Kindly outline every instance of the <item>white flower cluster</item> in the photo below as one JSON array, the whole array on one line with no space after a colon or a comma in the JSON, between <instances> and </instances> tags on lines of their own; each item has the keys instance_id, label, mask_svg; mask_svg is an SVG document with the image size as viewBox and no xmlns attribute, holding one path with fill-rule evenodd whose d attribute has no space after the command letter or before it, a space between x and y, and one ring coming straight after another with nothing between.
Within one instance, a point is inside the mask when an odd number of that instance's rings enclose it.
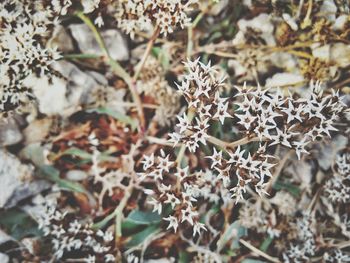
<instances>
[{"instance_id":1,"label":"white flower cluster","mask_svg":"<svg viewBox=\"0 0 350 263\"><path fill-rule=\"evenodd\" d=\"M254 90L245 86L236 88L239 92L234 96L235 102L228 98L220 98L220 89L223 85L223 78L219 78L217 73L210 64L206 65L202 63L198 59L193 62L189 61L185 64L187 72L178 88L188 103L189 113L178 117L179 122L176 131L170 134L170 140L175 146L180 143L185 145L190 152L195 152L201 143L206 145L208 141L215 144L216 139L208 134L209 127L213 120L218 121L223 125L226 117L233 118L243 134L249 139L253 139L260 142L260 147L254 155L244 151L239 147L224 147L225 152L230 156L227 160L222 151L218 151L214 147L212 156L206 156L212 161L211 168L218 172L218 178L222 180L225 187L229 187L232 183L236 181L235 185L231 190L237 201L242 198L248 184L254 185L256 192L260 195L265 192L265 187L271 174L270 170L274 165L272 156L265 154L267 146L272 146L278 144L295 149L299 160L302 153L307 153L305 146L311 142L326 135L330 136L330 132L337 130L334 126L336 121L346 109L346 105L342 103L338 93L334 92L330 95L323 96L319 82L311 85L310 97L304 98L284 97L278 88L276 95L259 87ZM236 109L233 116L229 112L234 105ZM261 144L266 140L266 144Z\"/></svg>"},{"instance_id":2,"label":"white flower cluster","mask_svg":"<svg viewBox=\"0 0 350 263\"><path fill-rule=\"evenodd\" d=\"M228 160L224 159L222 151L217 152L215 148L213 148L214 152L212 156L206 156L212 161L211 168L216 170L218 173L218 178L221 179L225 187L230 187L231 183L236 180L236 183L234 187L229 190L233 192L232 196L236 199L236 202L243 198L243 194L247 191L247 185L250 184L254 185L255 191L260 195L267 194L264 189L269 179L272 175L270 170L275 164L271 163L272 156L265 154L266 148L265 146L260 146L257 152L252 155L242 150L240 146L238 146L235 151L227 150L227 152L230 156Z\"/></svg>"},{"instance_id":3,"label":"white flower cluster","mask_svg":"<svg viewBox=\"0 0 350 263\"><path fill-rule=\"evenodd\" d=\"M189 24L190 20L185 13L191 11L191 5L198 1L194 0L184 0L186 1L176 0L122 0L116 2L116 12L115 16L119 27L133 38L136 31L151 31L154 26L158 26L160 29L160 33L166 35L173 32L175 28L179 26L183 28Z\"/></svg>"},{"instance_id":4,"label":"white flower cluster","mask_svg":"<svg viewBox=\"0 0 350 263\"><path fill-rule=\"evenodd\" d=\"M323 96L319 82L315 84L311 83L311 92L309 97L296 99L291 96L284 98L279 89L276 94L270 94L267 90L263 90L259 87L255 90L250 89L245 87L241 88L237 88L239 92L236 96L241 98L241 102L235 102L237 108L235 117L239 118L238 124L242 126L248 135L258 137L261 141L266 140L270 142L269 145L281 144L290 148L294 148L299 160L302 153L307 153L305 146L310 142L323 137L324 135L330 136L331 131L338 130L333 126L341 113L345 111L346 105L340 101L339 94L335 92L331 95Z\"/></svg>"},{"instance_id":5,"label":"white flower cluster","mask_svg":"<svg viewBox=\"0 0 350 263\"><path fill-rule=\"evenodd\" d=\"M178 131L170 134L170 141L174 143L175 147L179 142L184 143L191 152L195 152L199 146L199 142L205 145L208 137L209 121L214 120L219 120L223 125L225 118L232 116L228 113L228 107L229 105L228 98L220 98L220 89L223 85L224 77L218 78L218 74L210 64L210 62L206 65L200 62L199 59L185 63L185 67L188 73L182 77L184 78L181 85L177 84L179 91L185 98L188 104L189 109L193 109L198 113L198 117L193 120L192 116L187 116L186 113L178 117L179 122L176 126L178 127Z\"/></svg>"},{"instance_id":6,"label":"white flower cluster","mask_svg":"<svg viewBox=\"0 0 350 263\"><path fill-rule=\"evenodd\" d=\"M304 214L302 218L297 220L298 238L299 244L291 245L290 249L285 253L283 255L284 262L289 263L289 262L300 263L305 262L309 262L311 256L315 255L316 249L316 245L313 232L311 227L312 225L312 218L310 215Z\"/></svg>"},{"instance_id":7,"label":"white flower cluster","mask_svg":"<svg viewBox=\"0 0 350 263\"><path fill-rule=\"evenodd\" d=\"M198 173L190 174L189 167L181 168L177 167L175 162L169 160L170 156L161 151L160 157L153 154L149 156L144 156L143 165L144 173L140 173L141 178L144 182L151 180L154 184L154 189L145 189L144 192L152 198L147 202L153 206L153 211L156 211L160 214L162 214L164 205L169 205L173 211L163 219L169 222L168 229L172 229L176 232L180 223L186 225L191 226L193 230L193 236L206 229L204 224L199 221L199 214L197 204L199 197L204 196L208 199L216 200L213 196L216 192L212 193L208 188L208 180L212 180L212 176L206 176L206 173ZM205 190L205 192L200 193L202 185Z\"/></svg>"},{"instance_id":8,"label":"white flower cluster","mask_svg":"<svg viewBox=\"0 0 350 263\"><path fill-rule=\"evenodd\" d=\"M294 148L299 159L302 153L307 153L305 147L308 143L326 135L330 136L330 132L338 130L333 126L341 113L346 110L346 105L342 103L339 94L335 92L331 95L323 96L319 83L311 84L311 93L307 99L300 98L296 99L291 96L284 98L279 89L276 94L269 93L269 89L263 90L260 86L254 90L245 86L241 88L237 87L239 93L235 96L240 100L233 103L237 107L234 116L237 124L242 128L242 132L251 137L256 137L261 141L270 141L269 145L281 144L287 147ZM175 147L179 142L184 143L191 152L195 152L200 142L205 145L208 138L209 121L218 119L223 125L225 118L229 117L230 102L228 98L221 98L219 90L223 83L223 79L218 78L217 73L209 64L205 65L197 59L193 62L189 61L184 65L188 71L178 89L188 103L188 107L194 109L198 114L194 121L185 113L178 117L178 131L169 135Z\"/></svg>"},{"instance_id":9,"label":"white flower cluster","mask_svg":"<svg viewBox=\"0 0 350 263\"><path fill-rule=\"evenodd\" d=\"M332 251L328 253L328 252L324 254L323 259L324 257L325 262L329 262L332 263L334 262L339 263L346 262L350 262L350 255L345 253L342 251L338 249L336 249Z\"/></svg>"},{"instance_id":10,"label":"white flower cluster","mask_svg":"<svg viewBox=\"0 0 350 263\"><path fill-rule=\"evenodd\" d=\"M101 0L81 0L81 5L82 3L84 13L90 13L97 9L99 7L100 1Z\"/></svg>"},{"instance_id":11,"label":"white flower cluster","mask_svg":"<svg viewBox=\"0 0 350 263\"><path fill-rule=\"evenodd\" d=\"M100 230L96 232L92 229L91 224L82 224L72 218L69 214L60 212L54 203L47 204L46 211L38 218L39 228L43 231L45 236L49 236L51 240L56 259L67 259L66 257L70 252L79 251L84 252L83 255L89 255L82 261L90 263L99 262L103 259L103 262L115 262L115 258L111 252L112 248L111 245L114 238L112 232L104 232Z\"/></svg>"},{"instance_id":12,"label":"white flower cluster","mask_svg":"<svg viewBox=\"0 0 350 263\"><path fill-rule=\"evenodd\" d=\"M0 40L1 44L0 49L0 111L4 113L11 112L15 110L23 110L28 106L30 101L34 100L33 90L36 85L36 80L44 76L52 77L50 65L57 59L61 57L55 49L45 48L45 42L51 30L57 23L57 17L61 14L65 14L71 3L70 1L54 1L50 4L44 3L46 1L5 0L0 2Z\"/></svg>"},{"instance_id":13,"label":"white flower cluster","mask_svg":"<svg viewBox=\"0 0 350 263\"><path fill-rule=\"evenodd\" d=\"M347 152L336 155L335 163L336 163L334 176L326 182L325 186L325 190L328 195L328 198L333 202L341 202L346 203L350 201L350 154Z\"/></svg>"}]
</instances>

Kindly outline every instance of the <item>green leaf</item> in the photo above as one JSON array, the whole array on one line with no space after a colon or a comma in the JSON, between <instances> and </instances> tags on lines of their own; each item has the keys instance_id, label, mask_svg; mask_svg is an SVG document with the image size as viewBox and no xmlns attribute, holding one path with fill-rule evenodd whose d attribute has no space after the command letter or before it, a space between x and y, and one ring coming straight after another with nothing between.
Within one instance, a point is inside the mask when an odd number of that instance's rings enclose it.
<instances>
[{"instance_id":1,"label":"green leaf","mask_svg":"<svg viewBox=\"0 0 350 263\"><path fill-rule=\"evenodd\" d=\"M91 160L93 155L85 151L75 147L73 147L64 151L61 155L71 155L76 156L82 159L86 159Z\"/></svg>"},{"instance_id":2,"label":"green leaf","mask_svg":"<svg viewBox=\"0 0 350 263\"><path fill-rule=\"evenodd\" d=\"M5 229L6 233L12 236L14 239L19 240L27 236L41 236L41 232L38 228L36 222L26 213L16 208L1 212L0 223L1 227Z\"/></svg>"},{"instance_id":3,"label":"green leaf","mask_svg":"<svg viewBox=\"0 0 350 263\"><path fill-rule=\"evenodd\" d=\"M43 149L39 145L33 144L25 148L22 154L27 158L33 161L33 162L38 168L39 176L43 178L58 184L58 186L66 190L76 192L87 193L86 189L79 183L64 179L60 178L60 174L58 170L52 166L48 165L43 165ZM76 148L71 148L67 150L62 154L69 154L78 156L84 159L89 157L91 160L91 155L86 152Z\"/></svg>"},{"instance_id":4,"label":"green leaf","mask_svg":"<svg viewBox=\"0 0 350 263\"><path fill-rule=\"evenodd\" d=\"M247 230L239 224L239 223L238 219L237 221L233 222L225 231L220 239L217 244L218 250L221 251L224 247L230 240L234 238L234 239L231 244L231 247L235 249L239 248L239 239L243 236L247 234Z\"/></svg>"},{"instance_id":5,"label":"green leaf","mask_svg":"<svg viewBox=\"0 0 350 263\"><path fill-rule=\"evenodd\" d=\"M170 62L169 58L168 53L163 50L162 48L158 47L153 47L151 51L153 56L157 58L160 62L163 68L166 70L169 68Z\"/></svg>"},{"instance_id":6,"label":"green leaf","mask_svg":"<svg viewBox=\"0 0 350 263\"><path fill-rule=\"evenodd\" d=\"M161 52L161 48L159 47L152 47L151 52L151 53L154 57L158 58Z\"/></svg>"},{"instance_id":7,"label":"green leaf","mask_svg":"<svg viewBox=\"0 0 350 263\"><path fill-rule=\"evenodd\" d=\"M301 192L301 190L296 186L290 183L286 182L284 182L277 180L273 186L273 189L278 190L286 190L292 194L296 197L299 197Z\"/></svg>"},{"instance_id":8,"label":"green leaf","mask_svg":"<svg viewBox=\"0 0 350 263\"><path fill-rule=\"evenodd\" d=\"M190 256L188 252L184 251L180 251L179 256L179 263L189 263L190 261Z\"/></svg>"},{"instance_id":9,"label":"green leaf","mask_svg":"<svg viewBox=\"0 0 350 263\"><path fill-rule=\"evenodd\" d=\"M214 121L210 127L211 133L212 136L222 139L224 134L223 131L223 127L219 121L215 121L215 123Z\"/></svg>"},{"instance_id":10,"label":"green leaf","mask_svg":"<svg viewBox=\"0 0 350 263\"><path fill-rule=\"evenodd\" d=\"M129 248L137 246L142 243L151 235L156 233L160 230L159 225L150 225L140 232L132 236L129 242L126 244L127 248Z\"/></svg>"},{"instance_id":11,"label":"green leaf","mask_svg":"<svg viewBox=\"0 0 350 263\"><path fill-rule=\"evenodd\" d=\"M94 59L101 58L101 55L91 54L65 54L64 56L63 54L63 59Z\"/></svg>"},{"instance_id":12,"label":"green leaf","mask_svg":"<svg viewBox=\"0 0 350 263\"><path fill-rule=\"evenodd\" d=\"M138 124L136 120L126 115L114 110L108 108L100 107L102 108L90 109L86 111L89 112L95 112L101 114L105 114L110 116L122 122L131 126L132 130L134 130L137 128Z\"/></svg>"},{"instance_id":13,"label":"green leaf","mask_svg":"<svg viewBox=\"0 0 350 263\"><path fill-rule=\"evenodd\" d=\"M108 222L114 218L115 218L116 214L115 211L112 213L111 213L105 217L105 218L100 221L93 224L92 228L96 229L100 229L104 227L108 224Z\"/></svg>"},{"instance_id":14,"label":"green leaf","mask_svg":"<svg viewBox=\"0 0 350 263\"><path fill-rule=\"evenodd\" d=\"M264 252L266 252L273 240L273 238L269 236L265 238L265 239L260 246L260 248L259 249Z\"/></svg>"},{"instance_id":15,"label":"green leaf","mask_svg":"<svg viewBox=\"0 0 350 263\"><path fill-rule=\"evenodd\" d=\"M143 230L144 225L142 225L135 223L131 221L123 221L121 224L122 231L123 235L130 235L130 233L134 233L140 231L142 228Z\"/></svg>"},{"instance_id":16,"label":"green leaf","mask_svg":"<svg viewBox=\"0 0 350 263\"><path fill-rule=\"evenodd\" d=\"M266 263L266 261L256 260L257 259L252 259L246 258L248 259L244 259L244 260L240 262L243 263Z\"/></svg>"},{"instance_id":17,"label":"green leaf","mask_svg":"<svg viewBox=\"0 0 350 263\"><path fill-rule=\"evenodd\" d=\"M238 255L237 254L234 250L230 249L229 248L226 252L225 250L225 254L230 257L234 257Z\"/></svg>"},{"instance_id":18,"label":"green leaf","mask_svg":"<svg viewBox=\"0 0 350 263\"><path fill-rule=\"evenodd\" d=\"M218 39L222 37L222 33L217 31L218 32L214 32L211 36L208 41L208 43L211 43Z\"/></svg>"},{"instance_id":19,"label":"green leaf","mask_svg":"<svg viewBox=\"0 0 350 263\"><path fill-rule=\"evenodd\" d=\"M52 166L46 165L44 165L39 168L39 171L42 177L58 184L59 187L66 190L76 192L87 193L86 189L80 184L76 182L72 182L72 181L60 178L60 175L58 170Z\"/></svg>"},{"instance_id":20,"label":"green leaf","mask_svg":"<svg viewBox=\"0 0 350 263\"><path fill-rule=\"evenodd\" d=\"M145 212L138 210L133 210L128 216L126 219L127 221L132 222L136 224L142 224L147 225L151 224L158 223L161 221L161 218L159 214L154 212Z\"/></svg>"}]
</instances>

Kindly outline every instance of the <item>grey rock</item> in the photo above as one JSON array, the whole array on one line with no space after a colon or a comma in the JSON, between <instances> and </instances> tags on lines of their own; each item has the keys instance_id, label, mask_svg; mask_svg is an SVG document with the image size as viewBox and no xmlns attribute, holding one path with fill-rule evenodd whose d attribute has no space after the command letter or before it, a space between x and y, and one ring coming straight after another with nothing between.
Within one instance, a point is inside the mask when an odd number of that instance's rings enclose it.
<instances>
[{"instance_id":1,"label":"grey rock","mask_svg":"<svg viewBox=\"0 0 350 263\"><path fill-rule=\"evenodd\" d=\"M3 253L0 253L0 262L3 263L8 263L9 261L9 256Z\"/></svg>"},{"instance_id":2,"label":"grey rock","mask_svg":"<svg viewBox=\"0 0 350 263\"><path fill-rule=\"evenodd\" d=\"M3 208L10 200L13 195L14 195L16 190L21 188L24 185L29 184L32 179L32 174L33 170L31 166L25 165L20 162L16 157L10 154L3 150L0 150L0 208Z\"/></svg>"},{"instance_id":3,"label":"grey rock","mask_svg":"<svg viewBox=\"0 0 350 263\"><path fill-rule=\"evenodd\" d=\"M13 238L0 229L0 245L13 240ZM1 260L1 256L0 258L0 262L2 262Z\"/></svg>"},{"instance_id":4,"label":"grey rock","mask_svg":"<svg viewBox=\"0 0 350 263\"><path fill-rule=\"evenodd\" d=\"M76 24L68 26L71 31L72 35L77 42L80 49L82 53L90 54L103 55L103 52L99 46L92 33L88 26L84 24ZM116 60L129 60L129 54L127 45L126 41L122 35L118 30L112 29L102 31L101 35L112 58Z\"/></svg>"},{"instance_id":5,"label":"grey rock","mask_svg":"<svg viewBox=\"0 0 350 263\"><path fill-rule=\"evenodd\" d=\"M129 58L129 53L127 43L126 41L119 31L112 29L102 32L102 36L105 41L107 48L110 53L111 57L115 60L122 61L128 60Z\"/></svg>"},{"instance_id":6,"label":"grey rock","mask_svg":"<svg viewBox=\"0 0 350 263\"><path fill-rule=\"evenodd\" d=\"M9 119L5 121L0 121L0 145L3 146L7 146L15 144L20 142L23 138L23 137L14 119Z\"/></svg>"},{"instance_id":7,"label":"grey rock","mask_svg":"<svg viewBox=\"0 0 350 263\"><path fill-rule=\"evenodd\" d=\"M48 181L42 180L36 180L31 182L20 185L16 188L6 203L4 207L7 209L16 206L16 204L22 200L40 193L41 192L51 187L51 185Z\"/></svg>"}]
</instances>

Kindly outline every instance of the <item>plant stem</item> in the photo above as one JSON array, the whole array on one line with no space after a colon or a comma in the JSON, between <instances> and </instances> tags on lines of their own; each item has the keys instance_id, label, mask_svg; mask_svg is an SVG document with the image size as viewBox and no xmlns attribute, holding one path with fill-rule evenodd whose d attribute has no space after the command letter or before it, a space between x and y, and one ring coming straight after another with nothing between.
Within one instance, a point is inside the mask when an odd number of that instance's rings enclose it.
<instances>
[{"instance_id":1,"label":"plant stem","mask_svg":"<svg viewBox=\"0 0 350 263\"><path fill-rule=\"evenodd\" d=\"M240 139L233 142L226 142L219 139L215 137L211 136L208 137L207 141L227 151L228 149L232 149L238 146L246 144L250 142L254 142L259 141L261 140L257 137L249 138L248 136Z\"/></svg>"},{"instance_id":2,"label":"plant stem","mask_svg":"<svg viewBox=\"0 0 350 263\"><path fill-rule=\"evenodd\" d=\"M312 12L313 0L309 0L308 3L308 7L307 12L304 19L301 24L300 26L302 30L303 29L304 29L311 25L312 21L311 23L310 17Z\"/></svg>"},{"instance_id":3,"label":"plant stem","mask_svg":"<svg viewBox=\"0 0 350 263\"><path fill-rule=\"evenodd\" d=\"M147 140L151 143L157 144L165 146L173 147L173 144L167 140L166 139L149 136L146 136L145 139Z\"/></svg>"},{"instance_id":4,"label":"plant stem","mask_svg":"<svg viewBox=\"0 0 350 263\"><path fill-rule=\"evenodd\" d=\"M111 57L107 49L103 39L101 35L95 26L92 22L82 11L74 13L79 18L89 27L93 34L97 42L104 54L104 57L106 61L111 67L116 75L122 78L127 84L137 108L140 121L141 131L143 132L145 128L145 119L143 111L142 102L140 97L137 92L135 84L131 77L120 65L120 64Z\"/></svg>"},{"instance_id":5,"label":"plant stem","mask_svg":"<svg viewBox=\"0 0 350 263\"><path fill-rule=\"evenodd\" d=\"M179 167L181 167L181 163L185 153L186 147L186 145L184 144L182 144L177 157L176 162ZM188 121L191 122L195 116L196 113L194 108L189 108L187 113Z\"/></svg>"},{"instance_id":6,"label":"plant stem","mask_svg":"<svg viewBox=\"0 0 350 263\"><path fill-rule=\"evenodd\" d=\"M63 59L97 59L102 57L100 55L92 54L65 54L64 56L63 54Z\"/></svg>"},{"instance_id":7,"label":"plant stem","mask_svg":"<svg viewBox=\"0 0 350 263\"><path fill-rule=\"evenodd\" d=\"M205 11L201 11L197 16L191 25L189 26L187 31L188 41L186 54L188 59L190 59L192 54L193 48L193 30L197 25L199 22L203 17L206 12L206 9Z\"/></svg>"},{"instance_id":8,"label":"plant stem","mask_svg":"<svg viewBox=\"0 0 350 263\"><path fill-rule=\"evenodd\" d=\"M108 57L110 56L105 44L101 35L95 26L89 18L83 12L79 11L74 14L79 18L89 27L93 34L97 42L101 49L104 53L104 55Z\"/></svg>"},{"instance_id":9,"label":"plant stem","mask_svg":"<svg viewBox=\"0 0 350 263\"><path fill-rule=\"evenodd\" d=\"M181 168L181 166L182 160L185 154L186 149L186 145L184 144L181 145L181 146L178 154L176 160L177 167ZM195 109L193 108L189 108L187 112L188 121L191 122L195 116L196 114ZM179 192L181 189L181 182L179 177L177 177L176 182L176 187Z\"/></svg>"},{"instance_id":10,"label":"plant stem","mask_svg":"<svg viewBox=\"0 0 350 263\"><path fill-rule=\"evenodd\" d=\"M269 181L266 187L266 192L270 193L271 190L273 186L276 182L286 163L294 152L293 150L290 150L283 158L278 164L278 165L275 170L275 171Z\"/></svg>"},{"instance_id":11,"label":"plant stem","mask_svg":"<svg viewBox=\"0 0 350 263\"><path fill-rule=\"evenodd\" d=\"M116 208L114 212L116 217L116 237L117 239L122 236L121 225L121 223L123 215L123 210L125 207L129 198L131 195L133 187L133 184L132 181L124 192L124 195L117 208Z\"/></svg>"},{"instance_id":12,"label":"plant stem","mask_svg":"<svg viewBox=\"0 0 350 263\"><path fill-rule=\"evenodd\" d=\"M155 42L160 33L160 29L161 30L159 26L157 26L154 31L152 37L150 38L145 51L139 63L136 67L137 68L135 74L133 78L133 81L136 81L138 78L141 72L148 57Z\"/></svg>"}]
</instances>

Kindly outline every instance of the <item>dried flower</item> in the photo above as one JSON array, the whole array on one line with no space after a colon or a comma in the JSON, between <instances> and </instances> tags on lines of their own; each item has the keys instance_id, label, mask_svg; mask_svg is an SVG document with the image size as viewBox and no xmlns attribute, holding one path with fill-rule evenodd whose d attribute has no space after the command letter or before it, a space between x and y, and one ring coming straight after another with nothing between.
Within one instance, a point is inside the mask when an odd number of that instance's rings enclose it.
<instances>
[{"instance_id":1,"label":"dried flower","mask_svg":"<svg viewBox=\"0 0 350 263\"><path fill-rule=\"evenodd\" d=\"M173 88L170 87L165 77L165 72L158 60L153 57L149 57L146 62L144 67L140 74L139 80L137 81L136 86L139 92L144 92L145 95L150 96L155 100L156 104L158 104L155 110L154 120L161 126L169 126L174 120L179 110L180 106L180 97Z\"/></svg>"},{"instance_id":2,"label":"dried flower","mask_svg":"<svg viewBox=\"0 0 350 263\"><path fill-rule=\"evenodd\" d=\"M181 1L179 0L157 0L153 1L129 0L123 0L116 3L116 12L115 16L119 27L133 38L134 38L135 32L140 31L148 31L157 25L160 29L160 33L166 35L173 32L178 26L183 28L189 24L190 20L187 16L187 12L191 11L191 5L198 1L194 0Z\"/></svg>"}]
</instances>

